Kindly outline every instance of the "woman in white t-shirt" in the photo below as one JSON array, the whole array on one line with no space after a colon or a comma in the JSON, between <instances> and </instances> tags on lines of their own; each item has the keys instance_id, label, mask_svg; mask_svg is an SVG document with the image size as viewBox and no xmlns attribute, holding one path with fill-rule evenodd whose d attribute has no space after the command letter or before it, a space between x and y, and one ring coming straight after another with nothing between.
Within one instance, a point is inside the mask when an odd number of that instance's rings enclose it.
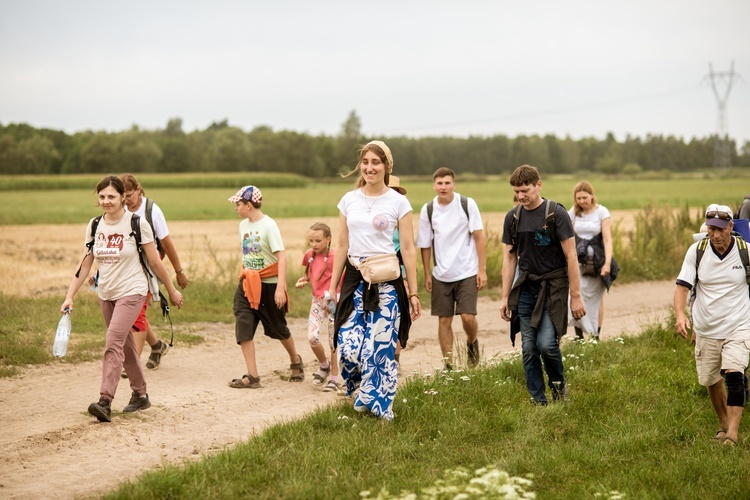
<instances>
[{"instance_id":1,"label":"woman in white t-shirt","mask_svg":"<svg viewBox=\"0 0 750 500\"><path fill-rule=\"evenodd\" d=\"M610 273L612 258L611 217L607 208L597 203L592 186L588 181L580 181L574 188L574 203L569 212L576 236L576 246L581 276L581 292L587 314L579 320L571 320L577 335L581 339L585 334L598 340L603 318L603 296L608 287L606 279Z\"/></svg>"},{"instance_id":2,"label":"woman in white t-shirt","mask_svg":"<svg viewBox=\"0 0 750 500\"><path fill-rule=\"evenodd\" d=\"M387 187L393 167L393 157L387 145L381 141L371 141L360 150L358 166L348 174L360 172L355 184L356 189L345 194L339 203L340 219L330 292L332 297L336 297L336 286L344 273L344 279L336 312L334 331L338 349L341 372L347 396L354 396L354 410L388 420L393 420L392 406L397 384L396 342L405 347L411 322L420 316L421 310L416 278L416 251L413 238L412 208L406 197ZM401 236L401 252L406 272L406 286L400 275L392 280L377 284L366 283L357 267L364 258L388 254L396 256L392 236L397 228Z\"/></svg>"},{"instance_id":3,"label":"woman in white t-shirt","mask_svg":"<svg viewBox=\"0 0 750 500\"><path fill-rule=\"evenodd\" d=\"M92 234L92 224L96 218L89 222L85 235L87 250L83 257L78 271L72 280L60 312L73 311L74 297L87 277L95 259L99 270L98 292L99 302L107 329L99 401L88 406L88 412L102 422L111 422L111 402L114 398L123 365L128 375L132 394L129 404L123 408L123 412L132 412L149 408L151 404L146 391L146 382L137 355L131 328L144 304L149 288L146 272L141 262L131 219L133 215L124 208L125 188L123 182L115 176L108 176L97 184L98 204L104 211L96 226L95 234ZM141 238L141 248L153 273L163 282L168 292L171 303L179 308L183 306L183 297L170 281L168 273L157 253L151 228L142 217L139 222Z\"/></svg>"}]
</instances>

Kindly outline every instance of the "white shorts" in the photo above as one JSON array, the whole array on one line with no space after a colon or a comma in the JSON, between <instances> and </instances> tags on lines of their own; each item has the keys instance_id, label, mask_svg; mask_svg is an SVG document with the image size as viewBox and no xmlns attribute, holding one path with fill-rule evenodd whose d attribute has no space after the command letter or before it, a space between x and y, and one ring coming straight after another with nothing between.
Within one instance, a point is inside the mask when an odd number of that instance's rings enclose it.
<instances>
[{"instance_id":1,"label":"white shorts","mask_svg":"<svg viewBox=\"0 0 750 500\"><path fill-rule=\"evenodd\" d=\"M700 335L696 335L695 356L698 375L700 384L707 387L713 385L722 379L722 372L729 371L744 372L748 365L748 360L750 356L750 330L738 329L733 332L725 339L717 339L705 338Z\"/></svg>"}]
</instances>

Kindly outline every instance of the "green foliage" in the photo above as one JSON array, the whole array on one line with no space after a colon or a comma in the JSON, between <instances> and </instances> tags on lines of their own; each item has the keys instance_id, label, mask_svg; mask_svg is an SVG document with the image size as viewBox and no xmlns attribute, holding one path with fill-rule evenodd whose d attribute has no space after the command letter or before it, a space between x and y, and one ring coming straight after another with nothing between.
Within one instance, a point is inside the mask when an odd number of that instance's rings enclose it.
<instances>
[{"instance_id":1,"label":"green foliage","mask_svg":"<svg viewBox=\"0 0 750 500\"><path fill-rule=\"evenodd\" d=\"M697 232L704 220L702 210L697 210L692 218L688 206L680 210L647 206L636 216L634 229L623 234L617 230L613 230L613 253L622 270L618 280L625 282L638 280L675 278L679 272L687 249L693 242L693 234ZM623 235L630 243L625 246L622 241Z\"/></svg>"},{"instance_id":2,"label":"green foliage","mask_svg":"<svg viewBox=\"0 0 750 500\"><path fill-rule=\"evenodd\" d=\"M673 325L648 327L640 336L601 343L573 342L563 347L570 396L568 402L542 407L529 405L519 355L474 370L415 374L399 387L394 404L396 419L388 424L354 412L349 399L320 409L299 420L276 425L238 445L195 462L165 465L164 469L148 471L110 494L108 498L394 498L454 498L458 490L467 493L466 498L502 498L501 493L482 493L477 477L489 482L488 474L522 478L523 490L536 492L537 498L673 498L744 498L750 479L750 453L744 441L738 449L724 449L710 439L718 425L704 387L698 386L691 345L676 335ZM445 493L446 486L453 486L453 496Z\"/></svg>"},{"instance_id":3,"label":"green foliage","mask_svg":"<svg viewBox=\"0 0 750 500\"><path fill-rule=\"evenodd\" d=\"M163 129L147 130L134 126L121 132L85 131L69 135L61 131L34 128L26 124L0 125L0 174L26 173L45 174L105 173L114 171L147 172L176 172L267 171L290 172L312 177L326 177L355 166L357 149L368 140L361 133L361 120L355 111L351 111L335 137L319 136L285 130L275 131L265 125L248 132L230 125L226 119L213 123L203 131L183 132L181 118L170 118ZM448 166L458 173L499 174L526 163L540 167L544 173L566 173L583 170L614 174L626 163L638 163L647 171L685 172L711 168L717 137L693 138L688 142L672 136L629 137L619 143L610 132L604 139L587 137L576 140L548 135L522 135L512 138L503 135L461 138L447 137L378 137L388 143L393 152L398 175L429 175L439 167ZM739 154L735 142L730 140L731 164L735 166L750 165L749 143L743 144Z\"/></svg>"}]
</instances>

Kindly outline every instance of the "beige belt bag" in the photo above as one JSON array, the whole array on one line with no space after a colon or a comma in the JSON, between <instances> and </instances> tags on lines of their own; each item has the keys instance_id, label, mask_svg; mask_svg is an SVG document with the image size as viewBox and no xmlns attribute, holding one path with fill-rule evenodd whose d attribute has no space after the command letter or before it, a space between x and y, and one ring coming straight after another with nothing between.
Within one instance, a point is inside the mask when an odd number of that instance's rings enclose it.
<instances>
[{"instance_id":1,"label":"beige belt bag","mask_svg":"<svg viewBox=\"0 0 750 500\"><path fill-rule=\"evenodd\" d=\"M396 254L384 254L369 257L363 260L359 263L358 268L365 281L371 284L376 284L397 279L401 273L401 268Z\"/></svg>"}]
</instances>

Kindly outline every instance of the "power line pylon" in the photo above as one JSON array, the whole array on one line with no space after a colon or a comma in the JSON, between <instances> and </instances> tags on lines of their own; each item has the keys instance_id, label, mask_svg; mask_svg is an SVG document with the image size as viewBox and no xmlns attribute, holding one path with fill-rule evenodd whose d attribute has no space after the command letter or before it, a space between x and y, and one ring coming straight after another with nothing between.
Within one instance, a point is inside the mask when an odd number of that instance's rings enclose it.
<instances>
[{"instance_id":1,"label":"power line pylon","mask_svg":"<svg viewBox=\"0 0 750 500\"><path fill-rule=\"evenodd\" d=\"M729 72L714 72L711 62L709 65L709 73L706 77L710 80L717 102L718 109L717 120L717 135L715 143L714 156L714 167L718 169L727 169L731 167L732 157L731 147L728 135L727 102L731 89L736 80L740 80L741 76L734 72L734 61L732 61Z\"/></svg>"}]
</instances>

